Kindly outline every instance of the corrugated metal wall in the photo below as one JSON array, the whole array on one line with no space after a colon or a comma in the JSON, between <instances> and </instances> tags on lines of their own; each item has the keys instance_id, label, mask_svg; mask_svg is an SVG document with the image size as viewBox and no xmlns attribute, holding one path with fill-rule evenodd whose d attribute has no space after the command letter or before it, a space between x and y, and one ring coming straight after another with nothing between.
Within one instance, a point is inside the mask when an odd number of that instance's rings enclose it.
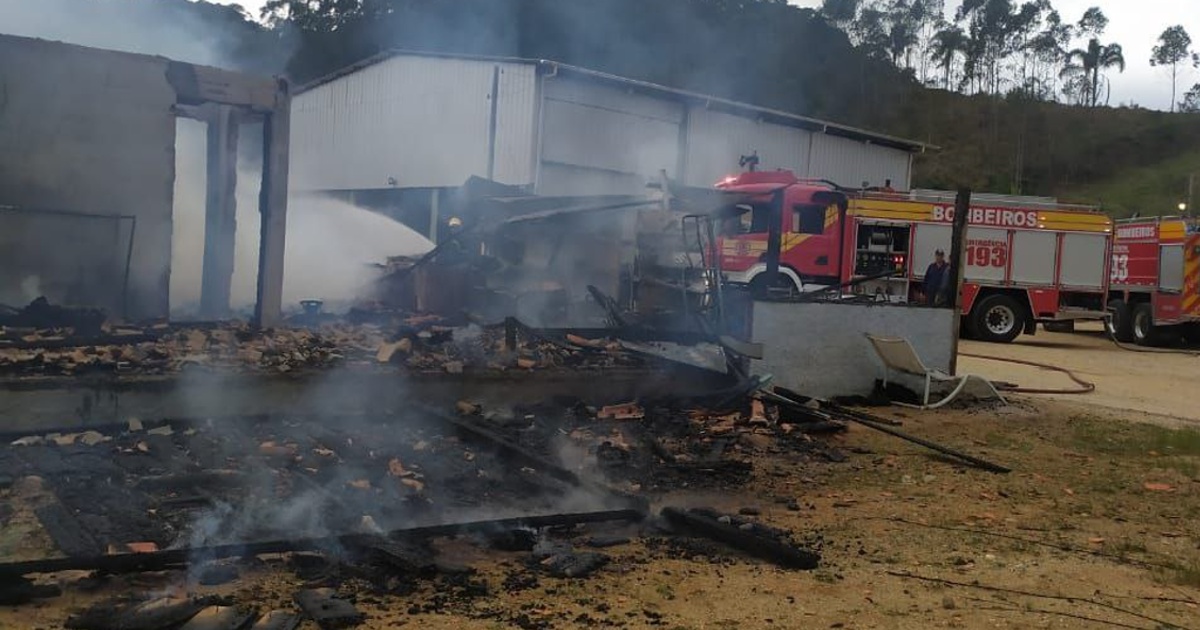
<instances>
[{"instance_id":1,"label":"corrugated metal wall","mask_svg":"<svg viewBox=\"0 0 1200 630\"><path fill-rule=\"evenodd\" d=\"M538 79L536 66L529 64L509 64L500 65L495 150L494 179L499 182L514 185L533 185L535 176L536 158Z\"/></svg>"},{"instance_id":2,"label":"corrugated metal wall","mask_svg":"<svg viewBox=\"0 0 1200 630\"><path fill-rule=\"evenodd\" d=\"M532 183L536 68L527 64L399 55L320 85L294 97L292 116L292 186L299 190L356 190L363 189L460 186L470 175L487 176L492 89L495 69L500 69L496 143L495 178L504 183L523 185Z\"/></svg>"},{"instance_id":3,"label":"corrugated metal wall","mask_svg":"<svg viewBox=\"0 0 1200 630\"><path fill-rule=\"evenodd\" d=\"M848 186L891 180L898 189L909 186L910 153L757 119L758 113L717 111L664 92L660 94L577 73L563 72L538 77L538 64L414 55L399 55L338 78L294 97L292 126L293 186L300 190L359 190L389 188L431 188L460 186L470 175L487 176L492 92L495 68L500 68L493 166L496 181L517 185L535 184L540 194L638 193L663 170L691 185L706 186L739 169L738 157L757 151L762 169L787 168L801 176L827 178Z\"/></svg>"},{"instance_id":4,"label":"corrugated metal wall","mask_svg":"<svg viewBox=\"0 0 1200 630\"><path fill-rule=\"evenodd\" d=\"M685 183L695 186L710 186L729 174L739 172L739 158L757 151L762 170L788 169L804 176L811 133L801 129L763 122L751 118L694 107L690 109L687 142Z\"/></svg>"},{"instance_id":5,"label":"corrugated metal wall","mask_svg":"<svg viewBox=\"0 0 1200 630\"><path fill-rule=\"evenodd\" d=\"M663 169L674 174L677 170L683 106L678 103L576 78L554 77L548 79L544 88L544 131L538 187L543 194L564 194L636 193L644 191L645 183Z\"/></svg>"},{"instance_id":6,"label":"corrugated metal wall","mask_svg":"<svg viewBox=\"0 0 1200 630\"><path fill-rule=\"evenodd\" d=\"M811 162L806 173L807 177L828 179L844 186L855 187L867 182L871 186L882 186L889 178L894 188L905 189L910 188L910 153L896 149L814 132Z\"/></svg>"}]
</instances>

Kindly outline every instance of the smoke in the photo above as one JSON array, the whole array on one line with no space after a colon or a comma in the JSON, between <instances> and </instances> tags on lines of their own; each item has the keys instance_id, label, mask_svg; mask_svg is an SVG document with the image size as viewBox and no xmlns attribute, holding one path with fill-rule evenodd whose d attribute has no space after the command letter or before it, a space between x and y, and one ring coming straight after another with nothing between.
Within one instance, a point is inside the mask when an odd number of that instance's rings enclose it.
<instances>
[{"instance_id":1,"label":"smoke","mask_svg":"<svg viewBox=\"0 0 1200 630\"><path fill-rule=\"evenodd\" d=\"M289 199L285 249L284 304L295 306L301 299L323 299L330 307L346 304L361 296L377 274L377 266L391 256L416 255L428 251L434 245L413 229L384 216L326 196L291 192ZM205 129L201 123L181 119L178 129L176 151L176 176L170 295L172 315L181 317L196 312L201 292L205 223ZM237 313L252 309L256 299L260 238L259 196L262 164L247 145L261 137L258 126L244 126L240 134L243 150L239 151L236 196L236 227L234 269L231 287L231 306Z\"/></svg>"},{"instance_id":2,"label":"smoke","mask_svg":"<svg viewBox=\"0 0 1200 630\"><path fill-rule=\"evenodd\" d=\"M372 266L386 261L389 256L422 254L434 247L430 241L405 225L374 212L324 196L293 196L289 203L285 268L284 300L291 303L310 298L342 303L361 295L376 274Z\"/></svg>"},{"instance_id":3,"label":"smoke","mask_svg":"<svg viewBox=\"0 0 1200 630\"><path fill-rule=\"evenodd\" d=\"M237 67L241 64L228 53L238 47L238 31L231 27L236 24L236 9L182 0L0 0L0 31L8 34L59 41L73 44L141 54L164 56L175 60L198 64ZM227 20L222 26L217 19ZM247 21L246 28L254 27Z\"/></svg>"}]
</instances>

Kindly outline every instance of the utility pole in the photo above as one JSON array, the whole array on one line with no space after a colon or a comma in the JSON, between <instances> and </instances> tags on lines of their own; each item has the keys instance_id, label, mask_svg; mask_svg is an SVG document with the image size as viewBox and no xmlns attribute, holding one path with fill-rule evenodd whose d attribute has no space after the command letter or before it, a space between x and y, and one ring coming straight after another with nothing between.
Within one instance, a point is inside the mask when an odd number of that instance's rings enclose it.
<instances>
[{"instance_id":1,"label":"utility pole","mask_svg":"<svg viewBox=\"0 0 1200 630\"><path fill-rule=\"evenodd\" d=\"M949 370L952 375L957 375L958 352L961 322L961 292L966 260L967 229L970 210L971 190L964 187L959 189L955 204L955 212L952 223L951 247L949 260L950 288L946 306L952 310L952 348Z\"/></svg>"}]
</instances>

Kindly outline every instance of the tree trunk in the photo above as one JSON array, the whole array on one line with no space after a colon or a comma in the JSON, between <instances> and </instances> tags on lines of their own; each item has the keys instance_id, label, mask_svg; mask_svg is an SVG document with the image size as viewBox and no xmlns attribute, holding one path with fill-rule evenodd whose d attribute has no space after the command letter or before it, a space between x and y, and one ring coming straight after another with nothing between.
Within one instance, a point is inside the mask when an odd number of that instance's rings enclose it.
<instances>
[{"instance_id":1,"label":"tree trunk","mask_svg":"<svg viewBox=\"0 0 1200 630\"><path fill-rule=\"evenodd\" d=\"M1177 81L1177 63L1172 65L1172 79L1171 86L1172 84L1170 107L1169 112L1175 113Z\"/></svg>"}]
</instances>

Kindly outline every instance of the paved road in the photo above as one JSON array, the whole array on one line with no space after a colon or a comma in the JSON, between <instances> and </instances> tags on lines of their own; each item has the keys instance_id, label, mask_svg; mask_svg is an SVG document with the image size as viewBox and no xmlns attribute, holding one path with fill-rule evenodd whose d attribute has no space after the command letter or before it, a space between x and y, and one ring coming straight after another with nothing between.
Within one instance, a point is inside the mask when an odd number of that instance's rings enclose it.
<instances>
[{"instance_id":1,"label":"paved road","mask_svg":"<svg viewBox=\"0 0 1200 630\"><path fill-rule=\"evenodd\" d=\"M1005 345L966 341L960 344L960 352L1014 358L1055 365L1069 369L1082 378L1097 384L1096 392L1080 396L1052 396L1097 405L1116 410L1128 410L1173 417L1200 422L1200 356L1129 351L1118 347L1106 338L1098 325L1087 325L1071 334L1039 332L1034 336L1022 336L1012 344ZM1065 375L1036 368L966 357L959 360L959 371L979 374L989 378L1037 388L1075 387Z\"/></svg>"}]
</instances>

